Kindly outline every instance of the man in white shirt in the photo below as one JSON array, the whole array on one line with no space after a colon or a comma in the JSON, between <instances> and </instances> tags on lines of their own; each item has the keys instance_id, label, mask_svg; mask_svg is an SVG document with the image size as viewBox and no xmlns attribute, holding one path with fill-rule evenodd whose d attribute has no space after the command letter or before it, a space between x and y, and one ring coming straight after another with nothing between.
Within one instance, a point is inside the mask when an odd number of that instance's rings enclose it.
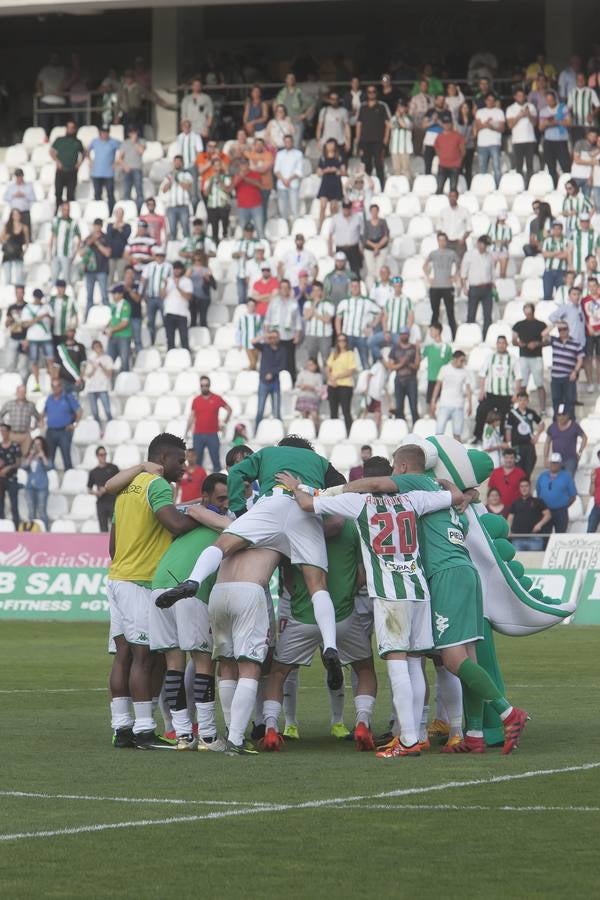
<instances>
[{"instance_id":1,"label":"man in white shirt","mask_svg":"<svg viewBox=\"0 0 600 900\"><path fill-rule=\"evenodd\" d=\"M490 91L485 95L485 106L477 111L475 118L474 127L477 143L477 151L480 173L486 173L491 160L496 189L499 185L501 174L501 150L502 134L505 129L505 116L503 111L496 106L496 95Z\"/></svg>"},{"instance_id":2,"label":"man in white shirt","mask_svg":"<svg viewBox=\"0 0 600 900\"><path fill-rule=\"evenodd\" d=\"M475 323L480 302L483 309L483 340L492 321L494 270L494 263L489 247L490 241L487 235L481 235L477 240L476 247L465 255L461 267L461 276L463 288L467 293L468 299L468 306L467 323Z\"/></svg>"},{"instance_id":3,"label":"man in white shirt","mask_svg":"<svg viewBox=\"0 0 600 900\"><path fill-rule=\"evenodd\" d=\"M23 170L17 167L14 172L14 181L7 185L4 195L4 200L8 205L9 209L17 208L21 213L22 222L31 230L30 208L36 198L32 184L25 183Z\"/></svg>"},{"instance_id":4,"label":"man in white shirt","mask_svg":"<svg viewBox=\"0 0 600 900\"><path fill-rule=\"evenodd\" d=\"M332 257L334 252L339 253L343 251L351 269L355 274L359 274L362 267L362 254L361 250L364 226L364 215L353 212L351 201L345 200L342 204L342 210L331 217L331 227L329 235L329 252Z\"/></svg>"},{"instance_id":5,"label":"man in white shirt","mask_svg":"<svg viewBox=\"0 0 600 900\"><path fill-rule=\"evenodd\" d=\"M201 79L197 79L192 80L191 88L191 92L184 97L181 106L181 118L189 120L191 124L192 131L201 135L203 139L207 138L213 121L214 111L213 102L210 96L202 90L203 87Z\"/></svg>"},{"instance_id":6,"label":"man in white shirt","mask_svg":"<svg viewBox=\"0 0 600 900\"><path fill-rule=\"evenodd\" d=\"M278 331L281 346L285 348L286 360L286 367L294 382L296 378L296 370L295 353L296 347L300 342L302 335L302 321L297 301L292 293L290 282L285 278L280 281L279 292L270 302L267 311L264 324L264 332L268 333L274 331Z\"/></svg>"},{"instance_id":7,"label":"man in white shirt","mask_svg":"<svg viewBox=\"0 0 600 900\"><path fill-rule=\"evenodd\" d=\"M183 157L183 170L191 176L192 180L191 198L194 210L198 203L199 198L198 189L198 172L196 163L196 159L199 153L203 152L204 148L204 143L200 134L192 130L190 119L182 119L181 124L181 130L177 138L177 153Z\"/></svg>"},{"instance_id":8,"label":"man in white shirt","mask_svg":"<svg viewBox=\"0 0 600 900\"><path fill-rule=\"evenodd\" d=\"M454 251L461 261L466 251L466 241L472 230L471 216L468 210L458 204L459 194L457 190L450 190L448 196L449 205L442 212L439 218L439 230L447 236L447 248Z\"/></svg>"},{"instance_id":9,"label":"man in white shirt","mask_svg":"<svg viewBox=\"0 0 600 900\"><path fill-rule=\"evenodd\" d=\"M167 350L175 348L175 332L179 333L181 347L189 350L188 335L188 326L190 318L189 303L192 297L193 287L191 279L184 275L185 268L183 262L177 261L173 264L173 275L167 280L166 291L163 304L163 316L167 342Z\"/></svg>"},{"instance_id":10,"label":"man in white shirt","mask_svg":"<svg viewBox=\"0 0 600 900\"><path fill-rule=\"evenodd\" d=\"M294 147L294 140L292 135L285 135L284 140L284 147L277 152L274 167L274 174L277 180L276 184L279 212L280 216L290 223L299 216L299 195L302 172L303 155L301 151Z\"/></svg>"},{"instance_id":11,"label":"man in white shirt","mask_svg":"<svg viewBox=\"0 0 600 900\"><path fill-rule=\"evenodd\" d=\"M338 92L334 90L329 92L328 103L320 110L316 131L316 138L323 150L328 140L335 140L341 153L348 155L351 148L351 142L350 119L348 110L340 105Z\"/></svg>"},{"instance_id":12,"label":"man in white shirt","mask_svg":"<svg viewBox=\"0 0 600 900\"><path fill-rule=\"evenodd\" d=\"M305 239L303 234L298 233L295 238L295 249L287 252L278 266L278 278L284 277L290 281L292 287L297 287L299 282L299 273L304 270L308 272L311 281L316 277L318 268L317 260L313 253L305 249Z\"/></svg>"},{"instance_id":13,"label":"man in white shirt","mask_svg":"<svg viewBox=\"0 0 600 900\"><path fill-rule=\"evenodd\" d=\"M444 434L448 421L452 420L452 429L454 438L460 442L464 425L465 403L465 396L467 400L467 417L472 415L472 391L470 374L466 366L466 355L462 350L457 350L453 353L451 361L440 369L435 385L431 401L430 414L436 417L436 434Z\"/></svg>"},{"instance_id":14,"label":"man in white shirt","mask_svg":"<svg viewBox=\"0 0 600 900\"><path fill-rule=\"evenodd\" d=\"M524 91L522 87L517 87L513 93L514 101L506 110L507 125L511 132L515 170L523 176L523 165L525 161L527 173L524 177L526 190L533 172L533 160L537 145L534 126L537 122L537 111L533 103L528 102Z\"/></svg>"},{"instance_id":15,"label":"man in white shirt","mask_svg":"<svg viewBox=\"0 0 600 900\"><path fill-rule=\"evenodd\" d=\"M166 213L169 226L169 235L171 240L176 240L178 224L180 224L184 239L189 237L190 202L192 187L192 176L183 169L183 159L182 155L176 155L173 160L173 172L166 177L161 186L160 191L166 204Z\"/></svg>"},{"instance_id":16,"label":"man in white shirt","mask_svg":"<svg viewBox=\"0 0 600 900\"><path fill-rule=\"evenodd\" d=\"M391 271L388 265L383 265L379 271L380 278L376 282L370 293L371 298L378 304L381 309L385 309L387 303L392 297L394 293L394 287L391 281Z\"/></svg>"}]
</instances>

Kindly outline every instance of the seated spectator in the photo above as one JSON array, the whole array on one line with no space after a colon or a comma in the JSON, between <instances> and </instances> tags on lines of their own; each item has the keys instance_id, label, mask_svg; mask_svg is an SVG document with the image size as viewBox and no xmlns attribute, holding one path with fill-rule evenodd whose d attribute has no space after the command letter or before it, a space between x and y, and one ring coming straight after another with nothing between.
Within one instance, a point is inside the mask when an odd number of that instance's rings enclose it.
<instances>
[{"instance_id":1,"label":"seated spectator","mask_svg":"<svg viewBox=\"0 0 600 900\"><path fill-rule=\"evenodd\" d=\"M18 444L10 440L10 427L6 424L0 422L0 519L5 519L5 495L8 494L10 502L13 522L15 530L18 530L20 521L18 506L18 497L19 485L17 477L18 469L21 463L21 449Z\"/></svg>"},{"instance_id":2,"label":"seated spectator","mask_svg":"<svg viewBox=\"0 0 600 900\"><path fill-rule=\"evenodd\" d=\"M488 489L497 488L505 508L507 512L514 502L519 496L519 484L522 478L526 478L524 470L516 465L516 455L514 449L510 447L505 447L502 454L502 465L494 469L491 474L488 483Z\"/></svg>"},{"instance_id":3,"label":"seated spectator","mask_svg":"<svg viewBox=\"0 0 600 900\"><path fill-rule=\"evenodd\" d=\"M207 475L206 471L202 466L198 464L196 452L191 446L186 449L186 461L185 470L178 484L178 493L177 502L183 504L199 500L202 494L202 488Z\"/></svg>"},{"instance_id":4,"label":"seated spectator","mask_svg":"<svg viewBox=\"0 0 600 900\"><path fill-rule=\"evenodd\" d=\"M373 455L372 448L370 445L363 445L360 449L361 464L353 467L350 469L348 477L348 482L361 479L364 477L364 466L367 461L371 459Z\"/></svg>"},{"instance_id":5,"label":"seated spectator","mask_svg":"<svg viewBox=\"0 0 600 900\"><path fill-rule=\"evenodd\" d=\"M0 422L9 426L10 432L10 441L19 445L23 458L28 454L31 444L31 430L39 423L40 416L34 403L27 400L25 385L20 385L16 388L15 399L6 401L0 409Z\"/></svg>"},{"instance_id":6,"label":"seated spectator","mask_svg":"<svg viewBox=\"0 0 600 900\"><path fill-rule=\"evenodd\" d=\"M314 423L317 430L319 426L319 410L323 386L323 378L317 360L313 358L309 358L302 369L298 374L295 386L298 392L296 400L295 409L303 418L310 418Z\"/></svg>"},{"instance_id":7,"label":"seated spectator","mask_svg":"<svg viewBox=\"0 0 600 900\"><path fill-rule=\"evenodd\" d=\"M101 532L108 532L111 525L116 497L106 492L105 484L120 471L113 463L108 462L106 448L100 445L96 450L97 465L89 471L87 487L89 493L97 497L97 516Z\"/></svg>"},{"instance_id":8,"label":"seated spectator","mask_svg":"<svg viewBox=\"0 0 600 900\"><path fill-rule=\"evenodd\" d=\"M575 501L577 493L572 475L564 468L561 454L557 452L552 452L549 457L549 466L539 475L536 485L537 496L544 502L551 515L551 528L557 533L565 533L568 529L568 509Z\"/></svg>"},{"instance_id":9,"label":"seated spectator","mask_svg":"<svg viewBox=\"0 0 600 900\"><path fill-rule=\"evenodd\" d=\"M552 453L560 453L561 461L564 469L574 476L581 456L588 443L587 436L579 424L574 419L572 414L565 404L560 404L557 409L556 421L549 426L547 433L547 439L544 446L544 465L548 466L548 461Z\"/></svg>"},{"instance_id":10,"label":"seated spectator","mask_svg":"<svg viewBox=\"0 0 600 900\"><path fill-rule=\"evenodd\" d=\"M92 415L102 430L103 424L100 418L98 403L102 403L106 423L112 419L109 393L111 388L111 378L114 364L110 355L105 351L102 342L96 338L92 343L92 347L87 359L84 374L86 389Z\"/></svg>"},{"instance_id":11,"label":"seated spectator","mask_svg":"<svg viewBox=\"0 0 600 900\"><path fill-rule=\"evenodd\" d=\"M542 500L532 495L530 482L528 478L522 478L519 483L519 496L511 505L507 516L510 532L510 539L517 551L539 551L544 549L544 538L532 536L542 534L545 528L551 520L551 514Z\"/></svg>"},{"instance_id":12,"label":"seated spectator","mask_svg":"<svg viewBox=\"0 0 600 900\"><path fill-rule=\"evenodd\" d=\"M488 488L486 502L486 507L487 511L496 515L506 516L506 509L501 499L499 491L495 488Z\"/></svg>"},{"instance_id":13,"label":"seated spectator","mask_svg":"<svg viewBox=\"0 0 600 900\"><path fill-rule=\"evenodd\" d=\"M593 499L594 503L589 515L587 527L587 533L596 533L600 520L600 465L593 470L590 481L589 493ZM600 450L595 455L600 464Z\"/></svg>"},{"instance_id":14,"label":"seated spectator","mask_svg":"<svg viewBox=\"0 0 600 900\"><path fill-rule=\"evenodd\" d=\"M27 474L25 489L25 496L27 504L28 518L31 523L36 519L42 520L47 532L49 528L49 523L47 511L49 488L48 473L53 467L49 459L49 454L47 442L42 436L37 436L34 440L28 453L21 463L21 467Z\"/></svg>"}]
</instances>

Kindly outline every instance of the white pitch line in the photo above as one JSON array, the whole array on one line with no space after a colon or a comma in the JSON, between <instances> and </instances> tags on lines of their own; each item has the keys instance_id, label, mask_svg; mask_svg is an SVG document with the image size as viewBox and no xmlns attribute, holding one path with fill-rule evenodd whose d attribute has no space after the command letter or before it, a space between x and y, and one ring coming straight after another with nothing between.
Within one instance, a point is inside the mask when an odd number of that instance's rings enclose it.
<instances>
[{"instance_id":1,"label":"white pitch line","mask_svg":"<svg viewBox=\"0 0 600 900\"><path fill-rule=\"evenodd\" d=\"M32 792L0 790L0 796L5 797L55 800L65 800L124 803L137 804L182 805L237 806L258 807L269 806L272 804L249 801L219 800L198 800L171 798L140 798L69 794L56 794L41 792Z\"/></svg>"},{"instance_id":2,"label":"white pitch line","mask_svg":"<svg viewBox=\"0 0 600 900\"><path fill-rule=\"evenodd\" d=\"M95 688L47 689L4 689L0 690L0 694L64 694L94 692L108 692L108 687L93 687Z\"/></svg>"},{"instance_id":3,"label":"white pitch line","mask_svg":"<svg viewBox=\"0 0 600 900\"><path fill-rule=\"evenodd\" d=\"M354 805L358 801L380 799L418 794L463 787L486 785L522 779L594 769L600 767L600 762L594 762L560 768L540 770L461 782L453 782L387 792L371 795L331 798L294 804L275 804L249 807L246 803L242 808L214 812L198 815L102 824L87 825L71 828L32 832L24 832L0 835L0 842L33 838L47 838L51 837L157 825L179 824L221 819L236 816L256 815L260 813L293 811L312 808L343 807L347 804Z\"/></svg>"},{"instance_id":4,"label":"white pitch line","mask_svg":"<svg viewBox=\"0 0 600 900\"><path fill-rule=\"evenodd\" d=\"M514 806L508 805L496 806L449 804L340 804L338 808L346 810L397 810L454 811L493 811L522 812L547 812L551 811L568 812L600 812L600 807L574 806Z\"/></svg>"}]
</instances>

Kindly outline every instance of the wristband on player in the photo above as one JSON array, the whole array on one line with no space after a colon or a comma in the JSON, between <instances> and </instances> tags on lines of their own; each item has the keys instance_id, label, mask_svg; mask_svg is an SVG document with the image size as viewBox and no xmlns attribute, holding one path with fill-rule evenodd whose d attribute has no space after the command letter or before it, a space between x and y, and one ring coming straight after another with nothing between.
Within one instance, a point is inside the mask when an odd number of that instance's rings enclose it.
<instances>
[{"instance_id":1,"label":"wristband on player","mask_svg":"<svg viewBox=\"0 0 600 900\"><path fill-rule=\"evenodd\" d=\"M319 490L311 486L301 483L296 486L295 490L303 491L311 496L317 496L320 492Z\"/></svg>"},{"instance_id":2,"label":"wristband on player","mask_svg":"<svg viewBox=\"0 0 600 900\"><path fill-rule=\"evenodd\" d=\"M336 496L343 493L345 485L338 485L333 487L328 488L322 491L321 490L319 495L329 497Z\"/></svg>"}]
</instances>

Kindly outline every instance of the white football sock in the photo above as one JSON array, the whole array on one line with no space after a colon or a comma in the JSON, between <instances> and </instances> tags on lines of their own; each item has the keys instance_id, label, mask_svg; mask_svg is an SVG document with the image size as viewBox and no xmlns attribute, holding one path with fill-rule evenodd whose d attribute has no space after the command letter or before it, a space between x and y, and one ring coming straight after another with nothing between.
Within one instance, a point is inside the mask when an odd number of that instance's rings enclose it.
<instances>
[{"instance_id":1,"label":"white football sock","mask_svg":"<svg viewBox=\"0 0 600 900\"><path fill-rule=\"evenodd\" d=\"M439 672L444 670L443 667L436 667L435 668L436 677L435 698L435 718L444 722L448 722L449 718L443 697L444 697L443 689L440 688Z\"/></svg>"},{"instance_id":2,"label":"white football sock","mask_svg":"<svg viewBox=\"0 0 600 900\"><path fill-rule=\"evenodd\" d=\"M343 724L344 703L345 697L344 684L337 692L327 688L329 697L330 709L330 725Z\"/></svg>"},{"instance_id":3,"label":"white football sock","mask_svg":"<svg viewBox=\"0 0 600 900\"><path fill-rule=\"evenodd\" d=\"M256 698L254 714L254 723L256 727L265 723L263 708L264 702L264 689L266 680L266 676L262 676L259 680Z\"/></svg>"},{"instance_id":4,"label":"white football sock","mask_svg":"<svg viewBox=\"0 0 600 900\"><path fill-rule=\"evenodd\" d=\"M500 717L501 721L504 721L509 717L513 710L513 706L511 706L505 710L501 713L500 712Z\"/></svg>"},{"instance_id":5,"label":"white football sock","mask_svg":"<svg viewBox=\"0 0 600 900\"><path fill-rule=\"evenodd\" d=\"M218 690L220 703L226 727L229 729L231 716L231 707L233 698L237 684L237 680L219 679L218 684Z\"/></svg>"},{"instance_id":6,"label":"white football sock","mask_svg":"<svg viewBox=\"0 0 600 900\"><path fill-rule=\"evenodd\" d=\"M173 726L171 711L166 699L164 684L158 699L158 703L163 721L164 725L164 731L165 733L174 731Z\"/></svg>"},{"instance_id":7,"label":"white football sock","mask_svg":"<svg viewBox=\"0 0 600 900\"><path fill-rule=\"evenodd\" d=\"M428 734L427 729L429 719L430 707L427 703L423 706L423 710L420 723L419 734L419 740L424 741L428 738Z\"/></svg>"},{"instance_id":8,"label":"white football sock","mask_svg":"<svg viewBox=\"0 0 600 900\"><path fill-rule=\"evenodd\" d=\"M444 667L436 667L436 675L437 695L441 697L448 718L444 719L450 723L450 736L462 736L463 710L462 686L459 678Z\"/></svg>"},{"instance_id":9,"label":"white football sock","mask_svg":"<svg viewBox=\"0 0 600 900\"><path fill-rule=\"evenodd\" d=\"M173 726L177 737L184 735L188 735L192 733L192 724L187 707L180 710L172 710L172 714Z\"/></svg>"},{"instance_id":10,"label":"white football sock","mask_svg":"<svg viewBox=\"0 0 600 900\"><path fill-rule=\"evenodd\" d=\"M126 728L131 728L134 720L131 709L131 698L127 697L119 697L111 700L110 706L111 714L111 726L114 731Z\"/></svg>"},{"instance_id":11,"label":"white football sock","mask_svg":"<svg viewBox=\"0 0 600 900\"><path fill-rule=\"evenodd\" d=\"M194 693L195 663L191 658L187 664L184 675L184 684L185 688L188 714L192 723L196 721L196 709L194 701Z\"/></svg>"},{"instance_id":12,"label":"white football sock","mask_svg":"<svg viewBox=\"0 0 600 900\"><path fill-rule=\"evenodd\" d=\"M368 727L370 727L375 701L375 697L362 694L364 695L356 695L354 699L356 714L356 725L363 723Z\"/></svg>"},{"instance_id":13,"label":"white football sock","mask_svg":"<svg viewBox=\"0 0 600 900\"><path fill-rule=\"evenodd\" d=\"M205 739L213 739L217 736L216 717L216 704L214 700L209 702L195 703L195 713L198 726L198 733L201 738Z\"/></svg>"},{"instance_id":14,"label":"white football sock","mask_svg":"<svg viewBox=\"0 0 600 900\"><path fill-rule=\"evenodd\" d=\"M244 736L251 717L255 702L258 685L258 681L251 678L239 678L231 706L231 719L229 729L229 740L237 746L241 745L244 741Z\"/></svg>"},{"instance_id":15,"label":"white football sock","mask_svg":"<svg viewBox=\"0 0 600 900\"><path fill-rule=\"evenodd\" d=\"M279 701L273 700L265 700L263 707L264 721L267 729L272 728L278 731L279 725L279 717L282 709L282 705Z\"/></svg>"},{"instance_id":16,"label":"white football sock","mask_svg":"<svg viewBox=\"0 0 600 900\"><path fill-rule=\"evenodd\" d=\"M408 667L413 696L413 713L415 726L420 729L423 713L426 690L426 684L422 666L421 658L413 657L408 657ZM419 740L421 735L419 730Z\"/></svg>"},{"instance_id":17,"label":"white football sock","mask_svg":"<svg viewBox=\"0 0 600 900\"><path fill-rule=\"evenodd\" d=\"M133 702L134 714L135 720L133 726L133 730L134 734L138 734L142 732L149 731L154 732L156 729L156 723L153 716L152 709L152 701Z\"/></svg>"},{"instance_id":18,"label":"white football sock","mask_svg":"<svg viewBox=\"0 0 600 900\"><path fill-rule=\"evenodd\" d=\"M337 649L336 636L336 627L334 607L328 590L319 590L312 595L311 600L317 625L321 633L324 649L331 648Z\"/></svg>"},{"instance_id":19,"label":"white football sock","mask_svg":"<svg viewBox=\"0 0 600 900\"><path fill-rule=\"evenodd\" d=\"M299 671L297 668L290 671L285 680L283 690L283 709L285 721L285 728L289 725L297 725L297 695L299 683Z\"/></svg>"},{"instance_id":20,"label":"white football sock","mask_svg":"<svg viewBox=\"0 0 600 900\"><path fill-rule=\"evenodd\" d=\"M198 558L188 578L201 584L206 578L217 570L223 558L223 552L217 547L213 545L205 549Z\"/></svg>"},{"instance_id":21,"label":"white football sock","mask_svg":"<svg viewBox=\"0 0 600 900\"><path fill-rule=\"evenodd\" d=\"M393 702L400 731L400 739L405 746L411 746L417 743L417 734L414 719L414 707L411 681L406 660L387 660L387 669L392 691Z\"/></svg>"}]
</instances>

